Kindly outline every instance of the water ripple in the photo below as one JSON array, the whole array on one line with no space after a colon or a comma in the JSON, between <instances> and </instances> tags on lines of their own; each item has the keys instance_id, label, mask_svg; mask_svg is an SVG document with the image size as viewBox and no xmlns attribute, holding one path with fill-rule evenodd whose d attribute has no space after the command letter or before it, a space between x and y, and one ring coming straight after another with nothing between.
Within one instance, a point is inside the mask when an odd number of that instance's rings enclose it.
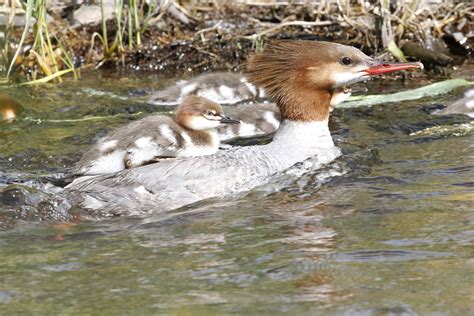
<instances>
[{"instance_id":1,"label":"water ripple","mask_svg":"<svg viewBox=\"0 0 474 316\"><path fill-rule=\"evenodd\" d=\"M400 262L416 260L421 260L433 258L438 258L451 257L456 255L454 253L444 252L427 251L405 250L363 250L359 251L340 253L336 253L331 256L338 262Z\"/></svg>"}]
</instances>

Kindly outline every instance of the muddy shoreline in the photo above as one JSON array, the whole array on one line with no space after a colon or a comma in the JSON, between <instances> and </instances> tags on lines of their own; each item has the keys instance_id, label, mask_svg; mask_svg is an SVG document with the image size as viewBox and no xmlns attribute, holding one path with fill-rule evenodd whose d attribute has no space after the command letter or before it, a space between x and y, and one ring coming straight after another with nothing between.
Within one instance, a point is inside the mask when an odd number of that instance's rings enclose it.
<instances>
[{"instance_id":1,"label":"muddy shoreline","mask_svg":"<svg viewBox=\"0 0 474 316\"><path fill-rule=\"evenodd\" d=\"M248 55L260 50L268 41L279 39L325 40L355 46L368 54L387 59L421 60L432 74L448 76L453 69L461 67L468 59L472 59L473 35L473 6L468 3L447 2L442 4L428 2L411 9L403 5L384 8L377 4L359 4L350 6L336 2L304 2L284 3L215 1L213 5L201 0L192 5L170 1L167 6L154 7L144 2L138 13L142 15L140 31L126 28L128 7L124 6L120 13L110 0L103 2L108 15L105 19L96 13L95 18L89 13L82 13L82 9L101 10L98 5L75 1L76 5L48 9L49 19L48 30L52 37L52 44L58 53L55 58L60 70L67 67L60 62L64 52L68 52L75 67L117 69L157 72L165 76L191 74L220 70L232 70L241 71ZM41 65L32 55L33 35L29 34L17 62L18 75L34 79L44 76L44 64L48 62L47 57ZM17 41L21 37L22 27L15 27L12 38ZM116 14L123 14L121 21Z\"/></svg>"}]
</instances>

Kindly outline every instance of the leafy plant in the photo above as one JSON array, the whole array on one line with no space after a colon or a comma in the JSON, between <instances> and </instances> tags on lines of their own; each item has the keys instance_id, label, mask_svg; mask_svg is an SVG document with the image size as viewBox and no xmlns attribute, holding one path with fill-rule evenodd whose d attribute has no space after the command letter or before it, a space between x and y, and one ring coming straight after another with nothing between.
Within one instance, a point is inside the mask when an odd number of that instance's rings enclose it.
<instances>
[{"instance_id":1,"label":"leafy plant","mask_svg":"<svg viewBox=\"0 0 474 316\"><path fill-rule=\"evenodd\" d=\"M4 83L10 82L16 64L21 64L21 54L31 26L33 24L33 44L29 50L29 54L26 59L35 61L36 68L31 71L31 79L30 84L37 83L47 82L54 79L61 81L61 76L72 71L76 79L79 74L75 67L70 55L60 40L50 34L50 30L48 29L46 0L28 0L20 3L25 11L25 23L23 27L23 31L15 52L10 62ZM53 37L56 43L56 48L53 44ZM8 55L8 51L3 54ZM14 2L11 7L15 6Z\"/></svg>"},{"instance_id":2,"label":"leafy plant","mask_svg":"<svg viewBox=\"0 0 474 316\"><path fill-rule=\"evenodd\" d=\"M115 35L113 41L109 44L109 30L107 26L107 17L104 8L104 1L100 0L100 4L102 20L101 22L102 28L102 34L96 33L93 34L91 49L92 49L95 38L99 38L102 44L104 51L104 61L114 57L122 58L126 50L125 47L127 45L129 50L142 45L142 34L148 29L148 23L160 2L154 1L148 4L145 0L130 0L126 2L123 0L114 0L114 13L115 17L114 22ZM128 38L128 43L124 45L124 39L126 35ZM146 4L147 10L144 9Z\"/></svg>"}]
</instances>

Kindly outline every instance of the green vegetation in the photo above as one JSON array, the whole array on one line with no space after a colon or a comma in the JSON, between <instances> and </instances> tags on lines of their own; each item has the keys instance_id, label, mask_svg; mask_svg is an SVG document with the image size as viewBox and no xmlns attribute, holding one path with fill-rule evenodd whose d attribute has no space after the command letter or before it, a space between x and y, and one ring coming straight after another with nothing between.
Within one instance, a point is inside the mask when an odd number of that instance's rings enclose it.
<instances>
[{"instance_id":1,"label":"green vegetation","mask_svg":"<svg viewBox=\"0 0 474 316\"><path fill-rule=\"evenodd\" d=\"M75 78L79 78L79 73L72 62L72 58L59 39L51 36L46 19L47 14L46 9L46 0L29 0L21 3L25 13L25 25L19 42L12 58L8 58L10 54L8 40L5 44L3 55L9 62L9 66L3 83L9 83L12 79L13 73L24 61L31 62L37 66L32 69L30 76L32 80L28 84L43 83L54 79L61 82L61 76L67 73L73 72ZM28 36L29 30L31 24L34 24L32 33L33 43L31 47L28 51L28 55L23 51L25 42ZM11 18L6 32L13 32L13 18ZM12 4L10 12L15 12L15 4ZM56 45L53 47L53 38Z\"/></svg>"},{"instance_id":2,"label":"green vegetation","mask_svg":"<svg viewBox=\"0 0 474 316\"><path fill-rule=\"evenodd\" d=\"M6 31L7 36L2 51L3 60L8 64L5 78L0 79L0 84L9 84L17 78L19 72L23 72L27 69L28 84L42 83L54 80L60 82L63 75L72 73L75 79L80 78L80 70L74 65L73 57L62 40L54 32L47 22L47 5L46 0L25 0L10 4L6 2L4 6L10 14ZM103 49L103 59L98 63L98 67L111 58L122 58L127 46L124 40L128 36L128 49L139 47L142 43L142 33L146 31L152 14L158 5L157 1L145 7L146 0L131 0L127 3L123 0L115 0L114 13L115 18L113 28L115 35L109 44L109 30L107 26L108 22L104 13L104 1L100 0L100 5L102 17L102 35L96 32L91 35L91 50L94 45L95 38L99 38ZM14 18L20 11L24 12L25 21L19 42L14 43L16 47L12 52L11 45L15 39L12 35L15 31ZM26 49L26 43L31 45ZM89 64L94 61L88 60Z\"/></svg>"},{"instance_id":3,"label":"green vegetation","mask_svg":"<svg viewBox=\"0 0 474 316\"><path fill-rule=\"evenodd\" d=\"M466 37L458 42L467 42L474 6L465 2L448 1L441 3L434 3L417 0L393 3L387 0L354 3L348 0L316 2L275 1L271 3L255 0L232 1L228 0L211 1L199 0L194 1L96 0L79 5L64 2L58 13L50 0L9 0L0 5L0 14L7 14L7 23L2 50L4 78L0 80L0 84L9 84L27 79L32 83L51 81L60 82L65 73L80 78L80 67L100 67L106 63L110 65L119 64L174 73L178 70L201 72L213 69L238 69L248 54L261 50L270 38L302 38L325 39L359 47L367 53L381 55L399 60L413 59L422 60L424 56L445 61L443 67L449 64L451 60L442 50L431 52L432 43L444 44L441 39L456 32ZM77 11L92 6L93 17L89 23L90 13L82 14L86 21L74 26ZM14 22L16 17L21 17L23 22Z\"/></svg>"}]
</instances>

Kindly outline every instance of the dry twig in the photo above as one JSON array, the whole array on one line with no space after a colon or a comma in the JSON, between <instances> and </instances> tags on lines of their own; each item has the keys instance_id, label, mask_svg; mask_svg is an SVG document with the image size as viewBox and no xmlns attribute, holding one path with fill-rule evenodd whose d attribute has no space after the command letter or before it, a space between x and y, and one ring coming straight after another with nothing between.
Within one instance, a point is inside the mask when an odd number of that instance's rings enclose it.
<instances>
[{"instance_id":1,"label":"dry twig","mask_svg":"<svg viewBox=\"0 0 474 316\"><path fill-rule=\"evenodd\" d=\"M333 22L329 21L308 22L306 21L292 21L288 22L284 22L277 25L264 31L247 36L243 38L254 40L262 36L275 31L281 28L288 26L328 26L333 24Z\"/></svg>"}]
</instances>

